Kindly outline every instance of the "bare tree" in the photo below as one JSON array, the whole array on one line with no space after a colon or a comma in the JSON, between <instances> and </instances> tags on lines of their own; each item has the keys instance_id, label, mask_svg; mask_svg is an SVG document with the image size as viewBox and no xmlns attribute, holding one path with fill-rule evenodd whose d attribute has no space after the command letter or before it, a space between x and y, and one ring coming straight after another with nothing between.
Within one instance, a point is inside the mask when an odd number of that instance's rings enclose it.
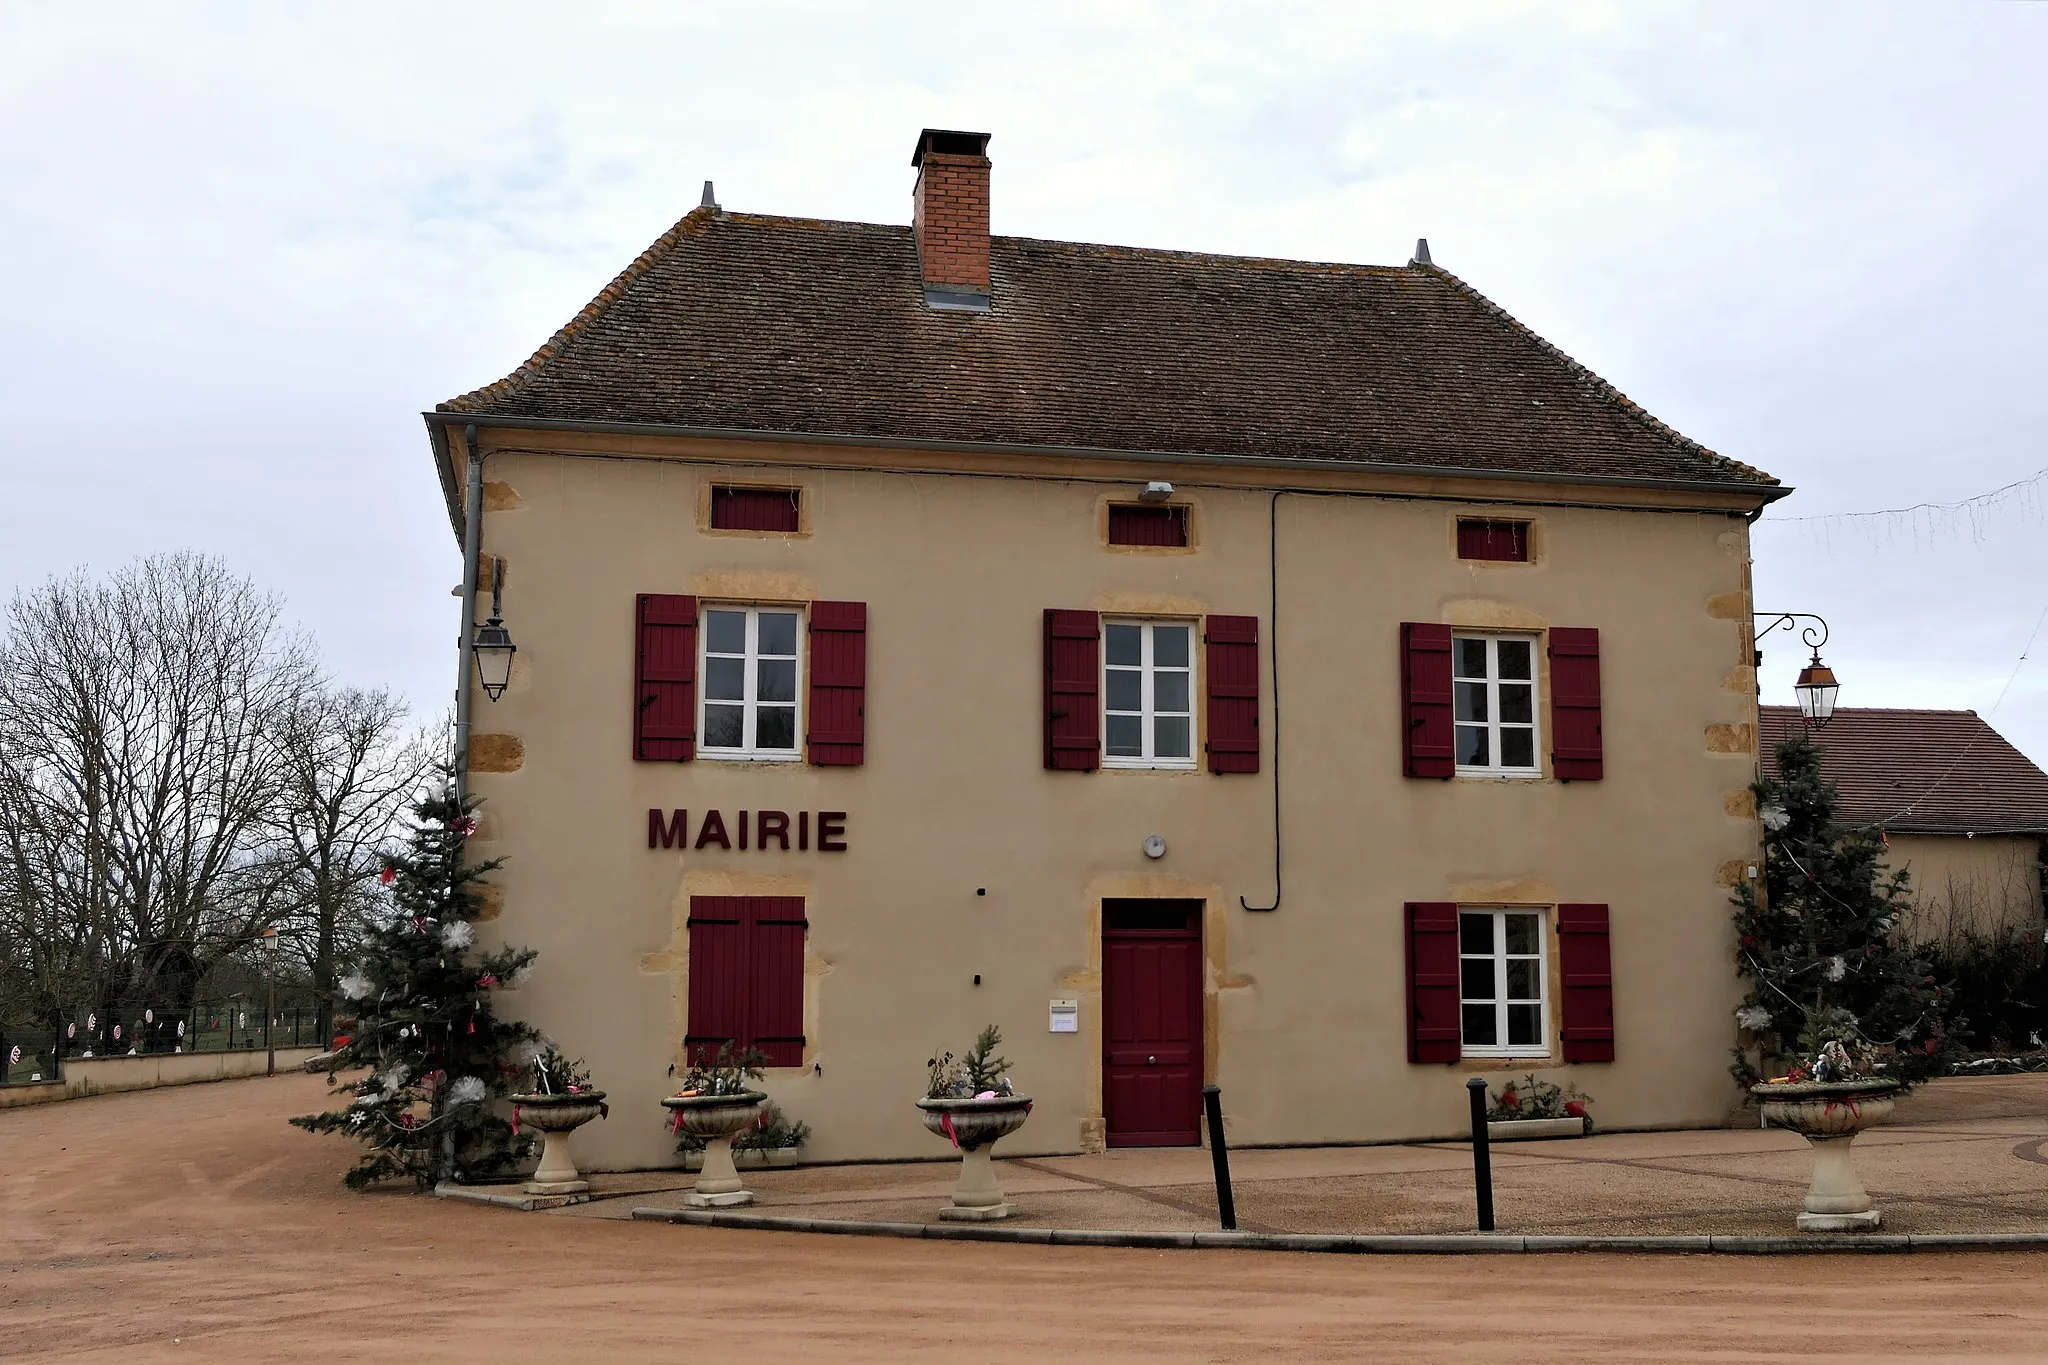
<instances>
[{"instance_id":1,"label":"bare tree","mask_svg":"<svg viewBox=\"0 0 2048 1365\"><path fill-rule=\"evenodd\" d=\"M431 733L405 734L406 708L390 692L346 688L311 692L285 713L276 735L284 770L279 802L269 816L275 854L282 864L286 915L295 930L293 938L321 1005L324 1037L337 977L337 967L355 945L364 909L372 899L398 819L436 763L439 739Z\"/></svg>"},{"instance_id":2,"label":"bare tree","mask_svg":"<svg viewBox=\"0 0 2048 1365\"><path fill-rule=\"evenodd\" d=\"M17 596L6 611L7 638L0 650L0 858L11 932L51 955L36 987L59 1003L89 982L89 996L113 1008L145 999L185 1006L211 965L248 945L278 912L278 868L261 853L268 817L279 806L287 769L276 735L319 683L310 647L279 627L279 602L213 559L178 554L144 558L98 583L79 573Z\"/></svg>"}]
</instances>

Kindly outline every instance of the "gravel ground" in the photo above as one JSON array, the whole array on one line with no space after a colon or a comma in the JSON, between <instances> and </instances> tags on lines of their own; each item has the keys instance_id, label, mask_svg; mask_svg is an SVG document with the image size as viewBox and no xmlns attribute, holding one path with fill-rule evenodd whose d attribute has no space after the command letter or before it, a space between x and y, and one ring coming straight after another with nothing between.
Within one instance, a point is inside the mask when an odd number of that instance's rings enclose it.
<instances>
[{"instance_id":1,"label":"gravel ground","mask_svg":"<svg viewBox=\"0 0 2048 1365\"><path fill-rule=\"evenodd\" d=\"M695 1358L715 1333L718 1353L767 1360L1184 1360L1731 1361L1811 1351L1837 1360L2036 1361L2048 1354L2048 1258L2006 1252L1791 1258L1581 1255L1424 1258L1117 1250L836 1238L629 1223L610 1218L671 1179L608 1177L639 1192L557 1213L527 1214L389 1192L352 1196L338 1184L350 1146L287 1129L282 1118L320 1104L319 1077L226 1082L0 1112L0 1360L586 1361ZM1594 1220L1738 1219L1762 1208L1776 1231L1804 1176L1782 1133L1622 1134L1502 1157L1502 1225L1528 1232L1560 1225L1570 1212L1546 1191L1573 1189ZM2044 1081L2016 1076L1940 1086L1864 1157L1864 1173L1894 1218L2036 1220L2042 1203L2041 1143ZM1314 1219L1418 1228L1456 1225L1458 1149L1385 1148L1239 1154L1247 1218L1308 1227ZM1196 1219L1207 1198L1199 1152L1003 1163L1015 1200L1035 1217L1088 1226L1105 1199L1126 1200L1160 1219ZM951 1182L946 1166L893 1167L885 1180L835 1192L833 1168L762 1173L792 1187L770 1198L935 1204Z\"/></svg>"}]
</instances>

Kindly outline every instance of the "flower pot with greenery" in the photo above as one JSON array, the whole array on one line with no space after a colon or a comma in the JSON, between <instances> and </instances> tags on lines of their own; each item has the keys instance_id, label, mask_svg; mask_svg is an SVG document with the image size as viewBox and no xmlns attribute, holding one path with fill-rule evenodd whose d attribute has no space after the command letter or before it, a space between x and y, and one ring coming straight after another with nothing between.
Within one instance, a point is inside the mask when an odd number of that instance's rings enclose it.
<instances>
[{"instance_id":1,"label":"flower pot with greenery","mask_svg":"<svg viewBox=\"0 0 2048 1365\"><path fill-rule=\"evenodd\" d=\"M759 1167L786 1167L794 1164L798 1150L807 1142L811 1129L806 1122L791 1119L771 1100L764 1107L754 1125L731 1138L731 1151L736 1168L752 1164ZM702 1170L707 1140L685 1131L679 1138L676 1149L685 1159L685 1170Z\"/></svg>"},{"instance_id":2,"label":"flower pot with greenery","mask_svg":"<svg viewBox=\"0 0 2048 1365\"><path fill-rule=\"evenodd\" d=\"M1954 1000L1908 931L1911 891L1905 870L1886 871L1882 835L1837 820L1837 790L1821 776L1818 749L1801 733L1777 747L1777 775L1753 785L1765 847L1761 875L1740 879L1734 892L1737 970L1753 985L1735 1016L1738 1033L1732 1071L1762 1108L1764 1120L1802 1134L1814 1151L1814 1172L1797 1225L1804 1232L1856 1231L1876 1228L1882 1222L1851 1166L1851 1146L1858 1132L1889 1117L1895 1097L1946 1067L1953 1054Z\"/></svg>"},{"instance_id":3,"label":"flower pot with greenery","mask_svg":"<svg viewBox=\"0 0 2048 1365\"><path fill-rule=\"evenodd\" d=\"M745 1187L732 1159L734 1137L759 1124L767 1108L767 1094L750 1088L749 1082L762 1079L761 1064L769 1059L759 1049L736 1049L728 1042L707 1059L700 1049L684 1078L682 1090L660 1102L671 1111L670 1130L680 1138L695 1138L703 1143L703 1164L694 1188L684 1199L690 1207L722 1207L750 1203L754 1196Z\"/></svg>"},{"instance_id":4,"label":"flower pot with greenery","mask_svg":"<svg viewBox=\"0 0 2048 1365\"><path fill-rule=\"evenodd\" d=\"M940 1218L952 1221L988 1221L1009 1217L1015 1209L1007 1203L991 1164L991 1148L996 1141L1021 1127L1032 1109L1031 1097L1015 1094L1006 1075L1008 1060L994 1055L1002 1036L994 1024L981 1031L968 1055L956 1060L949 1051L929 1059L927 1096L916 1102L929 1131L950 1140L962 1154L961 1171L950 1205L940 1210Z\"/></svg>"},{"instance_id":5,"label":"flower pot with greenery","mask_svg":"<svg viewBox=\"0 0 2048 1365\"><path fill-rule=\"evenodd\" d=\"M1902 1082L1873 1074L1859 1066L1839 1040L1829 1040L1810 1065L1794 1066L1785 1076L1753 1084L1750 1092L1761 1104L1764 1122L1796 1132L1806 1139L1814 1155L1813 1175L1796 1223L1802 1232L1866 1231L1880 1227L1881 1217L1853 1169L1851 1147L1858 1133L1889 1118Z\"/></svg>"},{"instance_id":6,"label":"flower pot with greenery","mask_svg":"<svg viewBox=\"0 0 2048 1365\"><path fill-rule=\"evenodd\" d=\"M593 1119L609 1116L604 1091L594 1088L583 1060L566 1058L551 1043L534 1048L526 1069L527 1093L512 1094L514 1133L527 1127L544 1135L540 1164L525 1188L528 1194L542 1196L586 1194L589 1187L573 1162L568 1135Z\"/></svg>"},{"instance_id":7,"label":"flower pot with greenery","mask_svg":"<svg viewBox=\"0 0 2048 1365\"><path fill-rule=\"evenodd\" d=\"M1591 1130L1590 1097L1574 1089L1543 1081L1530 1072L1519 1081L1509 1081L1491 1098L1487 1114L1488 1137L1493 1141L1577 1137L1584 1136Z\"/></svg>"}]
</instances>

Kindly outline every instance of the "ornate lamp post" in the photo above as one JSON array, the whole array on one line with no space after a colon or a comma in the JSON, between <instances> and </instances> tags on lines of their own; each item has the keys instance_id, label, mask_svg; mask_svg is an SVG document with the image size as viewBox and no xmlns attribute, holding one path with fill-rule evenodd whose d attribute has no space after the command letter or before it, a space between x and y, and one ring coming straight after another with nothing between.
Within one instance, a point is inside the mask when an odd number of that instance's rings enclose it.
<instances>
[{"instance_id":1,"label":"ornate lamp post","mask_svg":"<svg viewBox=\"0 0 2048 1365\"><path fill-rule=\"evenodd\" d=\"M1829 637L1829 627L1823 618L1811 613L1788 612L1784 613L1756 613L1752 620L1767 622L1754 633L1753 646L1760 646L1762 638L1778 629L1797 631L1804 644L1812 651L1811 662L1799 673L1794 689L1803 723L1809 731L1824 728L1834 713L1839 684L1832 670L1822 662L1819 650ZM1760 667L1762 659L1761 648L1755 648L1754 664ZM1801 627L1800 622L1813 623Z\"/></svg>"}]
</instances>

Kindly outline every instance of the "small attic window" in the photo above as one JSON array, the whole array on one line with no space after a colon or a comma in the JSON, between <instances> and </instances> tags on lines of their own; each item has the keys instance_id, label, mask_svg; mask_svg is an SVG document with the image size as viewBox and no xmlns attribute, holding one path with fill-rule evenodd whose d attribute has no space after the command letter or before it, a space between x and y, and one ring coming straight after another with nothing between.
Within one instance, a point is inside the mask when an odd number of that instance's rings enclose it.
<instances>
[{"instance_id":1,"label":"small attic window","mask_svg":"<svg viewBox=\"0 0 2048 1365\"><path fill-rule=\"evenodd\" d=\"M791 533L800 530L800 491L795 489L714 486L711 493L711 529Z\"/></svg>"},{"instance_id":2,"label":"small attic window","mask_svg":"<svg viewBox=\"0 0 2048 1365\"><path fill-rule=\"evenodd\" d=\"M1109 508L1108 539L1110 545L1183 548L1188 546L1187 507L1181 506L1111 504Z\"/></svg>"},{"instance_id":3,"label":"small attic window","mask_svg":"<svg viewBox=\"0 0 2048 1365\"><path fill-rule=\"evenodd\" d=\"M1457 554L1460 559L1505 562L1528 562L1530 558L1529 545L1530 523L1522 521L1460 518L1457 523Z\"/></svg>"}]
</instances>

